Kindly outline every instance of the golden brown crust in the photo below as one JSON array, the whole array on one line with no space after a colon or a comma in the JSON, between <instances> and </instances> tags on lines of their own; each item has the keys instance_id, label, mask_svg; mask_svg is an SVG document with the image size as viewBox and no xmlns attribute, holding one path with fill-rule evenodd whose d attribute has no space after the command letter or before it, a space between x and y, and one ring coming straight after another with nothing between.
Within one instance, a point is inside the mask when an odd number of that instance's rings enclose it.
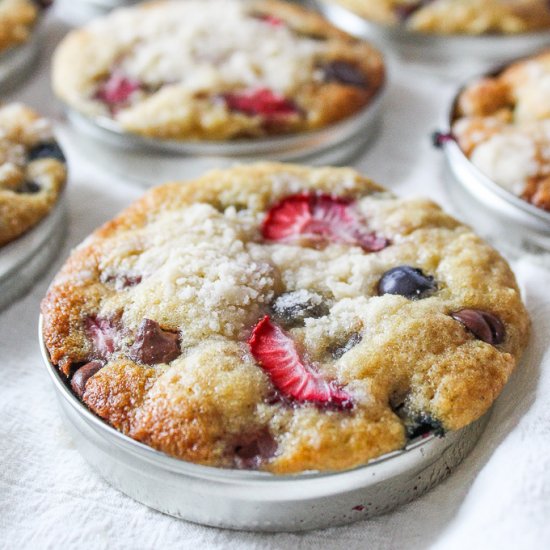
<instances>
[{"instance_id":1,"label":"golden brown crust","mask_svg":"<svg viewBox=\"0 0 550 550\"><path fill-rule=\"evenodd\" d=\"M289 165L261 164L212 172L193 182L168 184L153 189L110 222L101 227L75 251L56 278L42 304L45 342L53 362L67 375L84 362L97 358L86 325L89 319L102 319L121 338L112 354L101 359L106 366L88 380L82 399L87 406L122 432L157 449L186 460L215 466L235 467L237 449L268 433L278 450L258 466L277 473L351 468L404 445L408 418L402 417L403 405L446 429L458 429L481 416L498 396L518 360L528 339L529 321L512 272L499 254L430 201L397 199L351 169L313 169ZM289 404L273 398L274 386L254 359L246 343L253 326L263 317L274 296L301 288L320 293L331 305L329 314L288 330L295 343L324 376L337 381L353 397L353 410L339 410L302 403ZM354 199L371 229L390 238L393 244L378 252L366 253L353 246L332 244L325 248L264 242L258 232L266 210L288 195L310 189ZM145 317L157 321L164 331L178 331L182 355L166 363L145 366L130 359L136 329ZM377 295L379 277L392 267L411 264L436 277L437 293L418 301L395 295ZM479 309L496 315L505 326L506 339L494 346L475 337L450 315L464 308ZM362 340L339 357L332 355L335 344L348 338L351 332L360 332ZM127 283L116 287L121 276Z\"/></svg>"},{"instance_id":2,"label":"golden brown crust","mask_svg":"<svg viewBox=\"0 0 550 550\"><path fill-rule=\"evenodd\" d=\"M479 169L500 185L538 207L550 211L550 203L548 195L548 179L550 175L550 103L548 99L548 83L550 79L550 50L537 55L515 62L495 75L482 78L468 85L461 93L457 102L453 132L461 148Z\"/></svg>"},{"instance_id":3,"label":"golden brown crust","mask_svg":"<svg viewBox=\"0 0 550 550\"><path fill-rule=\"evenodd\" d=\"M326 126L350 116L369 104L379 93L385 81L384 64L380 53L368 43L357 40L333 27L318 14L295 5L272 0L248 3L245 11L233 13L239 3L229 3L228 30L216 38L216 46L206 52L192 52L196 45L186 37L202 24L201 18L192 19L181 3L158 1L119 11L93 25L70 33L55 52L52 77L55 93L69 106L89 116L106 116L114 118L126 131L150 137L169 139L221 140L300 132ZM113 73L122 73L138 87L124 104L110 105L99 90ZM259 113L231 103L227 96L255 93L266 89L286 105L288 111L273 115L273 105L258 107ZM180 21L181 36L174 37L174 46L158 45L166 32L161 30L171 19ZM135 28L135 36L122 43L116 28ZM163 58L163 64L146 62L151 51ZM210 2L203 2L188 10L207 11ZM331 63L347 64L346 68L334 71ZM141 11L147 9L154 17L142 18ZM217 7L208 17L215 17L221 8ZM164 65L172 67L170 71L158 69ZM258 47L259 38L265 46ZM212 33L212 27L203 32Z\"/></svg>"},{"instance_id":4,"label":"golden brown crust","mask_svg":"<svg viewBox=\"0 0 550 550\"><path fill-rule=\"evenodd\" d=\"M30 0L3 0L0 4L0 53L12 47L23 43L27 41L35 25L38 15L39 8Z\"/></svg>"},{"instance_id":5,"label":"golden brown crust","mask_svg":"<svg viewBox=\"0 0 550 550\"><path fill-rule=\"evenodd\" d=\"M33 227L49 213L57 202L66 182L66 169L65 162L59 159L59 150L56 144L48 121L42 118L30 108L18 103L14 103L0 106L0 247L12 241ZM41 146L49 147L53 153L36 153Z\"/></svg>"},{"instance_id":6,"label":"golden brown crust","mask_svg":"<svg viewBox=\"0 0 550 550\"><path fill-rule=\"evenodd\" d=\"M432 0L425 2L418 0L321 0L324 2L338 4L350 10L364 18L383 25L400 26L415 32L446 35L455 34L516 34L541 30L550 28L550 8L545 0Z\"/></svg>"}]
</instances>

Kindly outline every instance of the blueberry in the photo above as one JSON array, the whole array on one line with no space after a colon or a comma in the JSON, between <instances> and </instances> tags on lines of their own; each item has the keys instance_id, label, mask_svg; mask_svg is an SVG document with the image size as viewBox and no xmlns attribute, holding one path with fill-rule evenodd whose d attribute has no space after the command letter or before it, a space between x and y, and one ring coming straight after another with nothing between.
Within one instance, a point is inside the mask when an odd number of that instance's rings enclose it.
<instances>
[{"instance_id":1,"label":"blueberry","mask_svg":"<svg viewBox=\"0 0 550 550\"><path fill-rule=\"evenodd\" d=\"M19 193L34 194L38 193L42 189L40 185L33 181L25 181L19 188L17 191Z\"/></svg>"},{"instance_id":2,"label":"blueberry","mask_svg":"<svg viewBox=\"0 0 550 550\"><path fill-rule=\"evenodd\" d=\"M49 142L43 142L38 144L31 148L28 154L28 160L32 161L40 159L52 158L64 163L66 162L65 156L59 145L54 140Z\"/></svg>"},{"instance_id":3,"label":"blueberry","mask_svg":"<svg viewBox=\"0 0 550 550\"><path fill-rule=\"evenodd\" d=\"M330 82L336 82L361 88L368 88L368 83L366 75L361 71L359 67L354 64L344 61L337 60L325 64L323 68L325 81Z\"/></svg>"},{"instance_id":4,"label":"blueberry","mask_svg":"<svg viewBox=\"0 0 550 550\"><path fill-rule=\"evenodd\" d=\"M408 439L414 439L425 434L432 433L437 436L440 437L444 436L445 432L441 422L433 417L430 413L422 412L414 416L410 417L405 420L405 425L406 435Z\"/></svg>"},{"instance_id":5,"label":"blueberry","mask_svg":"<svg viewBox=\"0 0 550 550\"><path fill-rule=\"evenodd\" d=\"M327 315L329 311L329 307L320 294L303 289L285 293L278 296L271 305L271 310L276 321L287 327L303 325L306 318L318 318Z\"/></svg>"},{"instance_id":6,"label":"blueberry","mask_svg":"<svg viewBox=\"0 0 550 550\"><path fill-rule=\"evenodd\" d=\"M501 320L493 314L482 310L465 308L456 312L451 313L451 317L461 323L472 333L479 339L489 344L496 345L502 343L505 337L505 327Z\"/></svg>"},{"instance_id":7,"label":"blueberry","mask_svg":"<svg viewBox=\"0 0 550 550\"><path fill-rule=\"evenodd\" d=\"M393 268L385 272L380 279L378 283L378 295L390 294L400 295L410 299L419 299L425 297L437 289L437 285L432 277L426 275L419 269L409 266L404 265Z\"/></svg>"},{"instance_id":8,"label":"blueberry","mask_svg":"<svg viewBox=\"0 0 550 550\"><path fill-rule=\"evenodd\" d=\"M341 357L355 346L361 342L362 336L358 333L352 333L345 341L329 349L331 356L335 359L342 358Z\"/></svg>"}]
</instances>

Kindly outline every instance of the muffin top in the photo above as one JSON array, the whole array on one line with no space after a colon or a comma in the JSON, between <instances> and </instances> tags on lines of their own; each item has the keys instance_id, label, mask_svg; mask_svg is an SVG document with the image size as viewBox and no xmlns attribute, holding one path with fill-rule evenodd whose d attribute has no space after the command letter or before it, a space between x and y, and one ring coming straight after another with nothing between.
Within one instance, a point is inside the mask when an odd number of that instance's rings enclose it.
<instances>
[{"instance_id":1,"label":"muffin top","mask_svg":"<svg viewBox=\"0 0 550 550\"><path fill-rule=\"evenodd\" d=\"M154 2L117 10L85 27L69 34L54 54L53 83L56 94L69 106L86 115L112 118L125 131L151 137L170 139L221 140L291 133L323 127L352 115L364 107L377 95L384 81L383 61L378 51L365 42L357 40L337 30L317 14L295 5L276 1L189 0Z\"/></svg>"},{"instance_id":2,"label":"muffin top","mask_svg":"<svg viewBox=\"0 0 550 550\"><path fill-rule=\"evenodd\" d=\"M550 50L540 54L514 63L495 75L478 79L465 87L458 99L452 131L460 146L475 166L495 182L509 191L542 209L550 212Z\"/></svg>"},{"instance_id":3,"label":"muffin top","mask_svg":"<svg viewBox=\"0 0 550 550\"><path fill-rule=\"evenodd\" d=\"M172 183L155 188L89 237L72 254L52 284L42 304L44 340L51 359L86 406L118 430L139 441L184 460L219 467L260 469L276 473L347 469L404 446L408 440L426 433L459 429L484 414L503 388L527 341L529 321L511 270L498 253L433 203L422 199L401 200L351 169L313 168L274 164L260 164L212 172L191 183Z\"/></svg>"},{"instance_id":4,"label":"muffin top","mask_svg":"<svg viewBox=\"0 0 550 550\"><path fill-rule=\"evenodd\" d=\"M57 201L66 181L66 168L64 155L54 139L51 123L31 109L20 103L13 103L0 106L0 246L4 245L21 235L34 226L49 213Z\"/></svg>"},{"instance_id":5,"label":"muffin top","mask_svg":"<svg viewBox=\"0 0 550 550\"><path fill-rule=\"evenodd\" d=\"M42 2L30 0L0 0L0 53L12 47L23 43L27 41L35 25L40 9L48 4L47 2Z\"/></svg>"},{"instance_id":6,"label":"muffin top","mask_svg":"<svg viewBox=\"0 0 550 550\"><path fill-rule=\"evenodd\" d=\"M324 2L338 4L351 10L361 16L380 24L403 27L414 32L440 34L514 34L550 29L550 5L544 0L367 0L320 0Z\"/></svg>"}]
</instances>

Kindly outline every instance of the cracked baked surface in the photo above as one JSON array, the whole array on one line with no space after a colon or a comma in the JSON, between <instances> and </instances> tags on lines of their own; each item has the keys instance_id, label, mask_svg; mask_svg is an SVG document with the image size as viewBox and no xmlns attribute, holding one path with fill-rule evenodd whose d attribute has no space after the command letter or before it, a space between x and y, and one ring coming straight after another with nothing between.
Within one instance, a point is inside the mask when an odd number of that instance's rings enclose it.
<instances>
[{"instance_id":1,"label":"cracked baked surface","mask_svg":"<svg viewBox=\"0 0 550 550\"><path fill-rule=\"evenodd\" d=\"M24 43L28 40L36 22L40 9L40 2L34 2L31 0L2 0L0 3L0 54L11 47Z\"/></svg>"},{"instance_id":2,"label":"cracked baked surface","mask_svg":"<svg viewBox=\"0 0 550 550\"><path fill-rule=\"evenodd\" d=\"M542 30L550 28L550 7L545 0L381 0L320 0L324 2L338 4L373 22L393 26L401 26L411 31L438 34L514 34Z\"/></svg>"},{"instance_id":3,"label":"cracked baked surface","mask_svg":"<svg viewBox=\"0 0 550 550\"><path fill-rule=\"evenodd\" d=\"M0 246L4 245L18 237L41 221L54 207L66 182L66 167L64 155L55 140L50 122L28 107L20 103L12 103L0 106Z\"/></svg>"},{"instance_id":4,"label":"cracked baked surface","mask_svg":"<svg viewBox=\"0 0 550 550\"><path fill-rule=\"evenodd\" d=\"M505 384L527 342L529 323L512 271L497 252L427 199L399 199L351 169L315 168L275 164L260 164L209 173L192 183L172 183L155 188L85 240L72 254L42 300L43 336L53 364L59 368L83 403L115 428L141 442L184 460L220 467L256 468L278 473L352 468L390 451L402 448L408 440L428 431L442 432L461 428L486 412Z\"/></svg>"},{"instance_id":5,"label":"cracked baked surface","mask_svg":"<svg viewBox=\"0 0 550 550\"><path fill-rule=\"evenodd\" d=\"M185 2L161 1L120 9L67 36L56 52L53 65L53 86L56 93L66 104L86 115L113 118L125 131L155 138L220 140L292 133L323 127L352 115L370 103L384 83L384 68L381 54L371 46L339 31L317 14L295 5L278 1L190 0Z\"/></svg>"},{"instance_id":6,"label":"cracked baked surface","mask_svg":"<svg viewBox=\"0 0 550 550\"><path fill-rule=\"evenodd\" d=\"M540 208L550 212L550 50L538 55L515 62L496 75L477 80L466 87L459 97L452 131L460 146L473 163L486 175L509 191Z\"/></svg>"}]
</instances>

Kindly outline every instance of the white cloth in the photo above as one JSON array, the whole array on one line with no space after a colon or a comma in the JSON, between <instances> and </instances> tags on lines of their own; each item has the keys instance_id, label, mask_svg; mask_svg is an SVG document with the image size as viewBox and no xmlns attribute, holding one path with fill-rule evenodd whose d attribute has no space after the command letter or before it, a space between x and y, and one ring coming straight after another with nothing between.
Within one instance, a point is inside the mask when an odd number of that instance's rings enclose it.
<instances>
[{"instance_id":1,"label":"white cloth","mask_svg":"<svg viewBox=\"0 0 550 550\"><path fill-rule=\"evenodd\" d=\"M550 353L547 346L550 332L549 272L523 259L514 264L533 320L533 335L527 354L497 402L490 423L475 449L448 479L423 497L389 514L347 526L302 534L259 534L222 530L186 523L151 510L109 487L84 461L74 447L61 422L50 381L42 365L36 337L38 306L49 281L73 246L82 240L89 232L140 195L143 190L94 166L94 160L79 155L78 144L63 138L63 122L59 106L54 101L48 85L48 61L55 43L67 29L51 15L47 27L47 44L34 79L10 96L27 102L58 121L70 164L70 183L67 191L70 209L69 238L57 261L26 297L0 314L0 548L126 549L173 548L251 549L268 548L394 549L409 548L550 549ZM427 195L449 207L441 182L442 155L431 148L428 134L439 126L453 93L454 84L395 69L388 92L381 135L356 166L375 180L404 195Z\"/></svg>"}]
</instances>

